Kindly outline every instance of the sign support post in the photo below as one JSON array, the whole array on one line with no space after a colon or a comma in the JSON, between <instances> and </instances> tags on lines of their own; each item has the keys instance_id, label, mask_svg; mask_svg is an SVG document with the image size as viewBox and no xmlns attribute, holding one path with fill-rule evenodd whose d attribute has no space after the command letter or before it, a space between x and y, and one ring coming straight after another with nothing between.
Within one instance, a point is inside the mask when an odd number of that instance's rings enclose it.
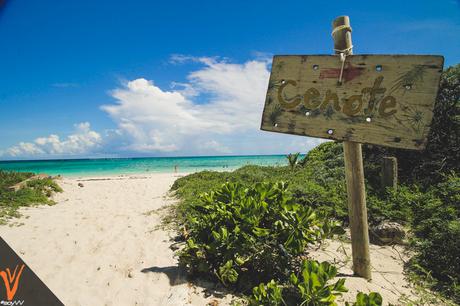
<instances>
[{"instance_id":1,"label":"sign support post","mask_svg":"<svg viewBox=\"0 0 460 306\"><path fill-rule=\"evenodd\" d=\"M349 217L352 245L353 271L357 275L367 279L371 279L368 226L365 189L364 174L362 154L362 147L360 143L349 141L343 141L345 168L345 172L347 187ZM333 21L333 29L334 49L336 54L342 53L346 56L352 54L352 46L350 20L348 16L340 16Z\"/></svg>"}]
</instances>

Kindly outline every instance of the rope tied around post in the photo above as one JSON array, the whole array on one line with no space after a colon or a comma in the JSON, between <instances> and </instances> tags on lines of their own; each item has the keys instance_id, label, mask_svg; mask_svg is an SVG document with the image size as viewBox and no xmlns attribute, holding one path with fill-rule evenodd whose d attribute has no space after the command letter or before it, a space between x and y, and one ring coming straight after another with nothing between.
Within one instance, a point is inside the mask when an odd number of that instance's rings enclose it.
<instances>
[{"instance_id":1,"label":"rope tied around post","mask_svg":"<svg viewBox=\"0 0 460 306\"><path fill-rule=\"evenodd\" d=\"M346 58L346 53L340 52L342 53L339 53L341 64L340 74L339 75L338 84L341 85L342 83L343 72L345 64Z\"/></svg>"},{"instance_id":2,"label":"rope tied around post","mask_svg":"<svg viewBox=\"0 0 460 306\"><path fill-rule=\"evenodd\" d=\"M347 31L352 32L352 29L350 25L343 24L338 26L332 30L331 34L334 38L334 34L339 31L342 30L349 30Z\"/></svg>"},{"instance_id":3,"label":"rope tied around post","mask_svg":"<svg viewBox=\"0 0 460 306\"><path fill-rule=\"evenodd\" d=\"M343 74L344 69L347 55L351 55L353 50L353 45L350 45L350 46L344 49L340 49L334 48L335 53L339 55L340 56L341 66L338 82L339 86L340 85L342 84ZM335 39L335 35L340 31L347 31L344 33L340 33L344 36L346 36L346 32L352 32L352 29L350 25L349 25L343 24L345 25L340 25L336 27L332 30L331 34Z\"/></svg>"}]
</instances>

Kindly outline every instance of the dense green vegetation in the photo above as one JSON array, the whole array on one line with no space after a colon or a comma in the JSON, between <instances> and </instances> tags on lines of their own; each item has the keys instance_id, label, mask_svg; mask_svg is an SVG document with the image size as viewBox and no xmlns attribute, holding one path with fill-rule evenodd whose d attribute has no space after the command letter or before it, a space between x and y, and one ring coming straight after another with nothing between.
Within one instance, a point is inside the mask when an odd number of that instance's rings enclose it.
<instances>
[{"instance_id":1,"label":"dense green vegetation","mask_svg":"<svg viewBox=\"0 0 460 306\"><path fill-rule=\"evenodd\" d=\"M332 220L319 217L310 207L296 203L283 183L257 183L248 188L238 183L226 183L219 190L202 194L200 202L189 206L188 218L186 223L187 233L187 246L180 253L180 261L192 272L208 273L212 270L224 285L233 284L247 290L262 282L268 281L272 278L282 279L287 278L286 271L292 271L296 264L295 257L303 253L308 244L312 244L337 232L343 234L343 229Z\"/></svg>"},{"instance_id":2,"label":"dense green vegetation","mask_svg":"<svg viewBox=\"0 0 460 306\"><path fill-rule=\"evenodd\" d=\"M308 260L303 260L300 269L299 273L291 273L289 280L290 287L284 288L280 286L273 280L266 284L262 283L254 287L252 296L249 300L250 305L319 305L333 305L335 298L348 290L344 287L345 279L340 279L333 283L333 279L337 274L337 269L327 262L320 263L316 261Z\"/></svg>"},{"instance_id":3,"label":"dense green vegetation","mask_svg":"<svg viewBox=\"0 0 460 306\"><path fill-rule=\"evenodd\" d=\"M297 260L305 245L319 241L328 231L320 230L327 220L334 220L346 226L348 221L342 144L327 142L312 150L300 161L298 154L289 154L286 167L270 167L246 166L231 172L200 172L178 179L171 188L180 200L177 210L179 224L185 228L187 245L181 254L181 262L192 272L198 271L217 278L224 284L238 288L247 293L241 284L254 286L253 293L249 300L253 305L278 305L292 300L294 304L313 305L329 305L328 297L319 303L312 294L306 295L290 275L298 276L307 264ZM410 247L416 252L407 269L420 280L460 303L460 171L460 64L445 71L442 77L432 125L426 150L418 152L369 146L363 146L369 224L376 224L384 220L399 222L410 230ZM397 190L382 188L380 184L380 166L383 155L397 157L399 166L399 185ZM294 217L298 212L300 216L315 216L312 220L300 226L305 234L294 231L299 244L292 248L277 220L292 227L298 226ZM377 294L360 294L353 305L378 305L382 301ZM295 209L286 211L285 203L293 203ZM258 266L252 259L266 255ZM270 199L267 194L278 194L276 200ZM258 278L247 279L247 275L258 275ZM327 282L319 290L334 284Z\"/></svg>"},{"instance_id":4,"label":"dense green vegetation","mask_svg":"<svg viewBox=\"0 0 460 306\"><path fill-rule=\"evenodd\" d=\"M403 182L397 190L382 190L375 184L367 183L367 200L370 224L375 224L383 220L396 221L410 228L412 248L417 252L408 268L426 278L434 288L440 290L458 302L460 297L458 282L460 281L460 178L456 172L444 174L438 183L428 186ZM230 173L204 172L193 174L176 181L172 188L182 200L182 205L178 205L178 211L184 221L189 204L201 201L198 194L218 189L223 182L234 182L248 187L258 182L288 182L288 190L297 203L315 210L318 216L328 216L347 224L347 207L343 168L343 155L340 144L330 142L321 145L307 154L308 161L305 167L299 167L292 170L288 167L269 167L247 166Z\"/></svg>"},{"instance_id":5,"label":"dense green vegetation","mask_svg":"<svg viewBox=\"0 0 460 306\"><path fill-rule=\"evenodd\" d=\"M19 216L18 209L23 206L28 206L40 204L47 204L49 205L55 203L49 199L53 192L61 192L62 190L53 180L49 178L29 180L25 186L16 191L10 189L8 188L33 176L33 173L10 172L0 170L0 223L4 223L9 218Z\"/></svg>"},{"instance_id":6,"label":"dense green vegetation","mask_svg":"<svg viewBox=\"0 0 460 306\"><path fill-rule=\"evenodd\" d=\"M233 178L231 173L204 172L195 174L199 179L182 178L172 187L191 201L182 206L182 225L186 245L179 253L179 261L191 274L218 279L222 284L247 294L253 292L248 298L249 305L335 305L335 299L343 292L347 291L343 279L333 282L338 270L327 262L321 263L309 260L302 260L308 245L314 244L335 234L343 234L343 230L339 223L328 212L314 209L308 205L299 204L283 182L254 182L274 168L253 167L249 166L236 171L237 175ZM373 292L370 296L360 294L352 305L382 305L381 296ZM213 182L222 178L227 175L229 180L234 179L234 183L228 182L213 190ZM208 189L212 191L197 194L188 188L189 183L200 189ZM292 174L289 169L276 168L281 176ZM369 299L373 303L358 304Z\"/></svg>"}]
</instances>

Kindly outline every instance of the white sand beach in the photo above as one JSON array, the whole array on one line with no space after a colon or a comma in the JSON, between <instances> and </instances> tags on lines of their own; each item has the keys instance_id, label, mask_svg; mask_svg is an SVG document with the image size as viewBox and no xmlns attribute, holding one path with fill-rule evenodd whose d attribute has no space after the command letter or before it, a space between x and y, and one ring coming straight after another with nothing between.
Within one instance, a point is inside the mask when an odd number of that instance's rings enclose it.
<instances>
[{"instance_id":1,"label":"white sand beach","mask_svg":"<svg viewBox=\"0 0 460 306\"><path fill-rule=\"evenodd\" d=\"M9 225L0 226L0 236L10 245L61 300L66 305L208 305L229 305L229 297L223 300L212 296L204 297L205 289L187 282L177 267L177 261L171 249L173 233L159 227L163 208L174 201L168 195L169 188L179 174L150 174L91 178L64 178L58 181L65 192L55 195L56 205L21 209L22 217L11 221ZM381 293L386 304L402 305L398 300L401 293L411 296L411 290L402 273L402 262L397 250L387 247L373 247L370 252L374 269L374 281L370 282L349 276L345 285L351 290L346 296L347 300L353 299L357 291L375 290ZM326 250L316 253L319 259L333 262L335 258L346 263L338 271L349 275L351 262L344 259L350 256L349 244L342 248L340 242L331 242Z\"/></svg>"}]
</instances>

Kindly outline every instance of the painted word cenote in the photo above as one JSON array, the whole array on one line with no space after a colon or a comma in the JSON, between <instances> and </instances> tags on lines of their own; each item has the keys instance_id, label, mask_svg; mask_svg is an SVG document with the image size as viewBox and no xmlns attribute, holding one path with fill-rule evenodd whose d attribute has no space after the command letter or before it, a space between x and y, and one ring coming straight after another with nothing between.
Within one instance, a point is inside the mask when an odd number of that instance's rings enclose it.
<instances>
[{"instance_id":1,"label":"painted word cenote","mask_svg":"<svg viewBox=\"0 0 460 306\"><path fill-rule=\"evenodd\" d=\"M428 134L433 115L433 109L443 65L443 57L434 55L348 55L344 62L336 55L275 55L273 60L261 124L261 129L266 131L379 145L390 147L421 150L426 146Z\"/></svg>"},{"instance_id":2,"label":"painted word cenote","mask_svg":"<svg viewBox=\"0 0 460 306\"><path fill-rule=\"evenodd\" d=\"M348 116L366 115L377 114L384 118L394 115L397 111L397 103L396 98L391 95L385 95L387 89L381 86L384 79L383 75L374 79L373 86L363 88L360 93L348 96L339 97L337 93L328 88L323 94L317 88L313 87L306 90L302 96L298 95L290 98L286 96L286 91L291 87L297 87L297 81L293 80L283 80L277 91L277 95L278 101L282 108L289 110L294 109L303 103L304 107L309 110L318 109L324 112L330 105L336 112L341 112Z\"/></svg>"}]
</instances>

